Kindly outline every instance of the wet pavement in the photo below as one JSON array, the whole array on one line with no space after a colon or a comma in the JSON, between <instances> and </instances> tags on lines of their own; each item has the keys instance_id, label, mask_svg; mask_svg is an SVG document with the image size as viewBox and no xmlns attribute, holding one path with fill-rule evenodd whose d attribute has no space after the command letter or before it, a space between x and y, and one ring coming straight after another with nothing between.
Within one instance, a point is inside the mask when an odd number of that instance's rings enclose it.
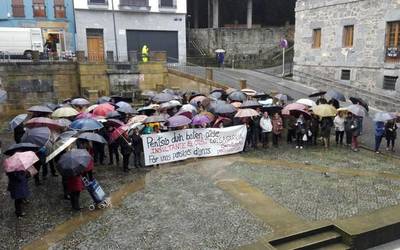
<instances>
[{"instance_id":1,"label":"wet pavement","mask_svg":"<svg viewBox=\"0 0 400 250\"><path fill-rule=\"evenodd\" d=\"M333 146L327 151L317 146L299 150L290 145L283 145L279 148L263 149L224 157L187 161L126 173L114 166L97 166L95 170L96 177L113 201L113 207L104 210L72 212L68 201L62 199L61 177L48 177L43 186L35 188L30 180L32 194L30 204L26 205L27 216L19 220L14 217L12 201L6 191L6 178L2 174L0 184L0 234L0 242L3 249L18 249L24 246L28 249L183 249L229 249L252 244L263 238L285 232L291 228L304 228L315 222L343 220L359 215L367 215L379 209L395 206L400 203L400 179L399 160L383 155L377 155L365 150L355 153L344 147ZM86 207L92 202L85 190L81 199L81 206Z\"/></svg>"}]
</instances>

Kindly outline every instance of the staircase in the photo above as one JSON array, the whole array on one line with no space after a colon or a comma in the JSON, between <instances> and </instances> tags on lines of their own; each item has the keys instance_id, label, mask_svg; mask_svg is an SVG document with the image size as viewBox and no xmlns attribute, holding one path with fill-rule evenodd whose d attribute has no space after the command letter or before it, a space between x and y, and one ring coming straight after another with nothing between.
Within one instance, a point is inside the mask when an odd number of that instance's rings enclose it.
<instances>
[{"instance_id":1,"label":"staircase","mask_svg":"<svg viewBox=\"0 0 400 250\"><path fill-rule=\"evenodd\" d=\"M338 228L333 225L328 226L315 229L308 231L298 233L281 238L273 240L269 242L273 247L279 250L288 250L301 249L308 250L315 249L338 250L343 250L352 249L349 245L345 243L344 239L345 233Z\"/></svg>"}]
</instances>

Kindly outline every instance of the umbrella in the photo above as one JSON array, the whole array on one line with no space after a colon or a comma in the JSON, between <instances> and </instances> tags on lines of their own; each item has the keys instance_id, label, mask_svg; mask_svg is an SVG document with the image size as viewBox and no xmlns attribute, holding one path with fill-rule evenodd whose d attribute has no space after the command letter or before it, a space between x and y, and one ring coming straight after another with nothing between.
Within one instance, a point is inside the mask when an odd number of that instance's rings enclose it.
<instances>
[{"instance_id":1,"label":"umbrella","mask_svg":"<svg viewBox=\"0 0 400 250\"><path fill-rule=\"evenodd\" d=\"M256 94L251 97L259 99L264 98L270 98L270 95L267 94L262 92L257 92Z\"/></svg>"},{"instance_id":2,"label":"umbrella","mask_svg":"<svg viewBox=\"0 0 400 250\"><path fill-rule=\"evenodd\" d=\"M159 105L155 106L156 105L150 105L148 106L142 107L138 109L138 112L142 112L143 110L143 112L148 111L156 111L159 107Z\"/></svg>"},{"instance_id":3,"label":"umbrella","mask_svg":"<svg viewBox=\"0 0 400 250\"><path fill-rule=\"evenodd\" d=\"M45 127L39 127L37 128L27 129L21 139L21 142L35 144L42 147L42 146L46 146L47 144L50 140L51 132L49 128Z\"/></svg>"},{"instance_id":4,"label":"umbrella","mask_svg":"<svg viewBox=\"0 0 400 250\"><path fill-rule=\"evenodd\" d=\"M232 105L236 108L240 108L242 105L242 103L240 102L232 102L231 105Z\"/></svg>"},{"instance_id":5,"label":"umbrella","mask_svg":"<svg viewBox=\"0 0 400 250\"><path fill-rule=\"evenodd\" d=\"M237 101L241 102L247 100L247 98L246 94L240 91L235 91L231 93L228 96L228 98L232 101Z\"/></svg>"},{"instance_id":6,"label":"umbrella","mask_svg":"<svg viewBox=\"0 0 400 250\"><path fill-rule=\"evenodd\" d=\"M62 175L66 177L77 176L81 174L86 168L92 159L92 157L88 152L87 150L83 149L72 149L72 150L65 153L61 156L58 162L57 167L58 170L61 174Z\"/></svg>"},{"instance_id":7,"label":"umbrella","mask_svg":"<svg viewBox=\"0 0 400 250\"><path fill-rule=\"evenodd\" d=\"M179 115L184 116L190 119L192 119L195 114L193 112L187 111L180 111L174 115Z\"/></svg>"},{"instance_id":8,"label":"umbrella","mask_svg":"<svg viewBox=\"0 0 400 250\"><path fill-rule=\"evenodd\" d=\"M232 121L232 120L226 117L219 116L216 120L213 126L214 127L219 127L219 124L222 123L223 123L224 127L225 126L229 125Z\"/></svg>"},{"instance_id":9,"label":"umbrella","mask_svg":"<svg viewBox=\"0 0 400 250\"><path fill-rule=\"evenodd\" d=\"M221 88L217 88L212 90L211 89L210 94L218 92L222 94L225 94L227 92L223 89Z\"/></svg>"},{"instance_id":10,"label":"umbrella","mask_svg":"<svg viewBox=\"0 0 400 250\"><path fill-rule=\"evenodd\" d=\"M150 116L146 118L143 122L144 123L153 123L164 122L167 120L162 116L158 115L156 116Z\"/></svg>"},{"instance_id":11,"label":"umbrella","mask_svg":"<svg viewBox=\"0 0 400 250\"><path fill-rule=\"evenodd\" d=\"M196 107L190 104L186 104L182 106L179 110L180 111L188 111L195 114L197 113L197 111Z\"/></svg>"},{"instance_id":12,"label":"umbrella","mask_svg":"<svg viewBox=\"0 0 400 250\"><path fill-rule=\"evenodd\" d=\"M222 92L215 92L211 93L208 97L215 100L218 100L222 98L223 94Z\"/></svg>"},{"instance_id":13,"label":"umbrella","mask_svg":"<svg viewBox=\"0 0 400 250\"><path fill-rule=\"evenodd\" d=\"M252 89L242 89L241 92L242 92L249 96L253 96L257 94L257 91L256 91Z\"/></svg>"},{"instance_id":14,"label":"umbrella","mask_svg":"<svg viewBox=\"0 0 400 250\"><path fill-rule=\"evenodd\" d=\"M52 114L52 117L57 118L62 118L71 117L75 116L79 114L79 112L73 108L68 106L66 106L55 110Z\"/></svg>"},{"instance_id":15,"label":"umbrella","mask_svg":"<svg viewBox=\"0 0 400 250\"><path fill-rule=\"evenodd\" d=\"M43 106L45 106L49 108L54 111L55 110L63 106L60 106L57 104L52 103L48 102L44 103L43 102Z\"/></svg>"},{"instance_id":16,"label":"umbrella","mask_svg":"<svg viewBox=\"0 0 400 250\"><path fill-rule=\"evenodd\" d=\"M239 109L235 116L235 117L240 118L250 117L259 116L259 114L256 110L249 108L245 108L247 109Z\"/></svg>"},{"instance_id":17,"label":"umbrella","mask_svg":"<svg viewBox=\"0 0 400 250\"><path fill-rule=\"evenodd\" d=\"M313 100L307 99L300 99L295 102L301 104L302 104L306 106L313 107L317 105Z\"/></svg>"},{"instance_id":18,"label":"umbrella","mask_svg":"<svg viewBox=\"0 0 400 250\"><path fill-rule=\"evenodd\" d=\"M70 120L63 118L62 119L58 119L56 120L61 126L67 128L65 127L69 127L72 122Z\"/></svg>"},{"instance_id":19,"label":"umbrella","mask_svg":"<svg viewBox=\"0 0 400 250\"><path fill-rule=\"evenodd\" d=\"M128 103L123 101L120 101L116 103L115 106L119 108L124 107L130 107L132 106Z\"/></svg>"},{"instance_id":20,"label":"umbrella","mask_svg":"<svg viewBox=\"0 0 400 250\"><path fill-rule=\"evenodd\" d=\"M369 106L367 102L360 98L354 97L350 97L350 101L354 104L358 104L364 107L367 112L369 111Z\"/></svg>"},{"instance_id":21,"label":"umbrella","mask_svg":"<svg viewBox=\"0 0 400 250\"><path fill-rule=\"evenodd\" d=\"M60 134L56 139L56 141L65 141L72 137L76 136L78 133L78 131L72 130L68 131L67 131Z\"/></svg>"},{"instance_id":22,"label":"umbrella","mask_svg":"<svg viewBox=\"0 0 400 250\"><path fill-rule=\"evenodd\" d=\"M323 104L315 106L312 109L313 113L318 116L322 118L323 117L332 117L336 116L337 112L336 108L329 104Z\"/></svg>"},{"instance_id":23,"label":"umbrella","mask_svg":"<svg viewBox=\"0 0 400 250\"><path fill-rule=\"evenodd\" d=\"M204 111L199 114L201 115L206 115L209 119L210 121L214 121L215 120L215 116L211 113L206 111Z\"/></svg>"},{"instance_id":24,"label":"umbrella","mask_svg":"<svg viewBox=\"0 0 400 250\"><path fill-rule=\"evenodd\" d=\"M278 99L278 100L287 102L288 101L294 100L291 96L283 94L278 94L273 97L277 99Z\"/></svg>"},{"instance_id":25,"label":"umbrella","mask_svg":"<svg viewBox=\"0 0 400 250\"><path fill-rule=\"evenodd\" d=\"M202 125L211 123L211 121L208 116L203 114L198 114L200 115L196 115L193 119L191 124L194 125Z\"/></svg>"},{"instance_id":26,"label":"umbrella","mask_svg":"<svg viewBox=\"0 0 400 250\"><path fill-rule=\"evenodd\" d=\"M347 113L348 112L347 108L341 108L337 109L338 114L339 112L343 112Z\"/></svg>"},{"instance_id":27,"label":"umbrella","mask_svg":"<svg viewBox=\"0 0 400 250\"><path fill-rule=\"evenodd\" d=\"M115 119L106 119L108 120L104 123L108 126L115 127L119 127L125 125L122 121Z\"/></svg>"},{"instance_id":28,"label":"umbrella","mask_svg":"<svg viewBox=\"0 0 400 250\"><path fill-rule=\"evenodd\" d=\"M345 108L349 111L347 112L351 112L353 115L361 117L365 117L367 113L366 109L362 106L357 104L352 104L354 105L351 105Z\"/></svg>"},{"instance_id":29,"label":"umbrella","mask_svg":"<svg viewBox=\"0 0 400 250\"><path fill-rule=\"evenodd\" d=\"M306 106L303 104L296 103L292 103L287 105L282 109L282 114L286 115L290 115L290 112L293 111L298 111L308 113L307 110L307 106Z\"/></svg>"},{"instance_id":30,"label":"umbrella","mask_svg":"<svg viewBox=\"0 0 400 250\"><path fill-rule=\"evenodd\" d=\"M225 90L225 93L228 95L236 91L239 91L237 89L233 88L229 88Z\"/></svg>"},{"instance_id":31,"label":"umbrella","mask_svg":"<svg viewBox=\"0 0 400 250\"><path fill-rule=\"evenodd\" d=\"M168 127L172 127L173 128L185 126L191 123L191 119L187 118L186 116L180 115L177 115L173 116L168 119L167 118L167 123Z\"/></svg>"},{"instance_id":32,"label":"umbrella","mask_svg":"<svg viewBox=\"0 0 400 250\"><path fill-rule=\"evenodd\" d=\"M152 99L153 101L157 103L161 103L168 102L175 99L174 96L174 95L167 93L158 93L160 94L156 94Z\"/></svg>"},{"instance_id":33,"label":"umbrella","mask_svg":"<svg viewBox=\"0 0 400 250\"><path fill-rule=\"evenodd\" d=\"M177 94L175 90L169 89L168 88L163 90L162 89L161 93L164 93L172 95L176 95Z\"/></svg>"},{"instance_id":34,"label":"umbrella","mask_svg":"<svg viewBox=\"0 0 400 250\"><path fill-rule=\"evenodd\" d=\"M76 98L72 100L71 103L72 105L81 106L85 106L90 104L91 103L87 100L83 98Z\"/></svg>"},{"instance_id":35,"label":"umbrella","mask_svg":"<svg viewBox=\"0 0 400 250\"><path fill-rule=\"evenodd\" d=\"M219 114L228 114L233 113L237 111L235 107L234 106L230 104L225 102L226 101L217 101L212 103L211 102L210 108L212 112Z\"/></svg>"},{"instance_id":36,"label":"umbrella","mask_svg":"<svg viewBox=\"0 0 400 250\"><path fill-rule=\"evenodd\" d=\"M198 102L202 103L205 99L208 99L206 96L200 95L195 97L190 100L190 104L194 106L198 106L197 105Z\"/></svg>"},{"instance_id":37,"label":"umbrella","mask_svg":"<svg viewBox=\"0 0 400 250\"><path fill-rule=\"evenodd\" d=\"M144 115L138 115L136 116L131 118L128 122L128 124L139 123L143 123L148 116Z\"/></svg>"},{"instance_id":38,"label":"umbrella","mask_svg":"<svg viewBox=\"0 0 400 250\"><path fill-rule=\"evenodd\" d=\"M28 109L27 110L27 111L35 113L53 113L53 110L52 110L46 106L42 106L36 105L38 106L33 106Z\"/></svg>"},{"instance_id":39,"label":"umbrella","mask_svg":"<svg viewBox=\"0 0 400 250\"><path fill-rule=\"evenodd\" d=\"M121 126L117 128L111 133L110 138L110 142L114 142L115 141L127 131L129 130L129 126L125 125Z\"/></svg>"},{"instance_id":40,"label":"umbrella","mask_svg":"<svg viewBox=\"0 0 400 250\"><path fill-rule=\"evenodd\" d=\"M107 142L104 137L96 133L90 132L84 132L77 137L80 139L84 139L90 141L96 142L104 144L107 144Z\"/></svg>"},{"instance_id":41,"label":"umbrella","mask_svg":"<svg viewBox=\"0 0 400 250\"><path fill-rule=\"evenodd\" d=\"M331 89L327 91L326 96L332 99L335 99L339 101L345 102L346 100L345 96L341 93L335 90Z\"/></svg>"},{"instance_id":42,"label":"umbrella","mask_svg":"<svg viewBox=\"0 0 400 250\"><path fill-rule=\"evenodd\" d=\"M92 111L93 115L98 116L106 117L109 112L111 112L115 110L115 107L109 103L104 103L99 105Z\"/></svg>"},{"instance_id":43,"label":"umbrella","mask_svg":"<svg viewBox=\"0 0 400 250\"><path fill-rule=\"evenodd\" d=\"M96 130L100 129L104 127L103 124L96 120L89 118L82 118L84 119L75 120L75 121L71 123L70 128L75 130L84 131L89 131Z\"/></svg>"},{"instance_id":44,"label":"umbrella","mask_svg":"<svg viewBox=\"0 0 400 250\"><path fill-rule=\"evenodd\" d=\"M121 116L122 115L118 112L116 111L113 111L109 112L106 116L107 120L109 118L120 118Z\"/></svg>"},{"instance_id":45,"label":"umbrella","mask_svg":"<svg viewBox=\"0 0 400 250\"><path fill-rule=\"evenodd\" d=\"M4 90L0 89L0 103L2 103L6 101L7 99L7 92Z\"/></svg>"},{"instance_id":46,"label":"umbrella","mask_svg":"<svg viewBox=\"0 0 400 250\"><path fill-rule=\"evenodd\" d=\"M103 96L99 98L96 103L99 104L107 103L111 101L111 98L107 96Z\"/></svg>"},{"instance_id":47,"label":"umbrella","mask_svg":"<svg viewBox=\"0 0 400 250\"><path fill-rule=\"evenodd\" d=\"M96 107L98 107L99 104L96 104L92 105L85 109L87 110L84 111L88 112L92 112Z\"/></svg>"},{"instance_id":48,"label":"umbrella","mask_svg":"<svg viewBox=\"0 0 400 250\"><path fill-rule=\"evenodd\" d=\"M309 97L314 97L323 96L328 92L324 91L319 91L315 92L309 95Z\"/></svg>"},{"instance_id":49,"label":"umbrella","mask_svg":"<svg viewBox=\"0 0 400 250\"><path fill-rule=\"evenodd\" d=\"M154 97L157 93L157 92L149 90L147 91L145 91L141 93L142 96L149 97Z\"/></svg>"},{"instance_id":50,"label":"umbrella","mask_svg":"<svg viewBox=\"0 0 400 250\"><path fill-rule=\"evenodd\" d=\"M275 105L265 105L267 106L263 106L262 109L263 112L268 112L270 114L278 113L282 111L283 107Z\"/></svg>"},{"instance_id":51,"label":"umbrella","mask_svg":"<svg viewBox=\"0 0 400 250\"><path fill-rule=\"evenodd\" d=\"M254 100L246 100L248 101L244 101L242 105L241 104L240 108L258 108L262 106L258 101Z\"/></svg>"},{"instance_id":52,"label":"umbrella","mask_svg":"<svg viewBox=\"0 0 400 250\"><path fill-rule=\"evenodd\" d=\"M273 104L273 100L271 97L270 99L264 100L259 100L258 102L263 105L272 105Z\"/></svg>"},{"instance_id":53,"label":"umbrella","mask_svg":"<svg viewBox=\"0 0 400 250\"><path fill-rule=\"evenodd\" d=\"M28 152L18 152L13 155L5 160L4 160L3 164L4 168L7 173L18 171L25 171L29 168L33 166L33 164L40 160L39 159L34 152L30 151L26 151Z\"/></svg>"},{"instance_id":54,"label":"umbrella","mask_svg":"<svg viewBox=\"0 0 400 250\"><path fill-rule=\"evenodd\" d=\"M11 146L5 151L4 152L5 155L10 156L17 152L35 151L36 151L41 147L35 144L29 143L19 143Z\"/></svg>"},{"instance_id":55,"label":"umbrella","mask_svg":"<svg viewBox=\"0 0 400 250\"><path fill-rule=\"evenodd\" d=\"M15 117L9 122L9 126L11 130L13 130L18 126L24 122L28 116L27 114L20 114Z\"/></svg>"},{"instance_id":56,"label":"umbrella","mask_svg":"<svg viewBox=\"0 0 400 250\"><path fill-rule=\"evenodd\" d=\"M223 49L217 49L216 48L215 53L224 53L227 52Z\"/></svg>"},{"instance_id":57,"label":"umbrella","mask_svg":"<svg viewBox=\"0 0 400 250\"><path fill-rule=\"evenodd\" d=\"M61 124L56 121L49 118L43 117L38 117L28 120L25 124L25 126L29 128L40 127L48 127L49 129L56 130L60 130L64 127Z\"/></svg>"},{"instance_id":58,"label":"umbrella","mask_svg":"<svg viewBox=\"0 0 400 250\"><path fill-rule=\"evenodd\" d=\"M88 118L94 119L98 117L97 116L91 113L90 113L85 112L81 113L75 117L75 121L76 120Z\"/></svg>"},{"instance_id":59,"label":"umbrella","mask_svg":"<svg viewBox=\"0 0 400 250\"><path fill-rule=\"evenodd\" d=\"M396 114L394 114L386 112L377 112L375 115L373 120L376 122L384 122L395 119L397 118Z\"/></svg>"},{"instance_id":60,"label":"umbrella","mask_svg":"<svg viewBox=\"0 0 400 250\"><path fill-rule=\"evenodd\" d=\"M134 109L130 106L124 106L120 107L116 110L119 112L126 114L132 114L137 113L135 109Z\"/></svg>"}]
</instances>

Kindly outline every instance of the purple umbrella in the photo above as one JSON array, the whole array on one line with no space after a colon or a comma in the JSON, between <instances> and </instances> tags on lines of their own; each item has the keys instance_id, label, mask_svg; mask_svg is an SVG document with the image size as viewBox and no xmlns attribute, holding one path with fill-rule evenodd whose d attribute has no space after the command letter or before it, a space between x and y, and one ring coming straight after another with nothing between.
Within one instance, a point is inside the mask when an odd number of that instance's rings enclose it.
<instances>
[{"instance_id":1,"label":"purple umbrella","mask_svg":"<svg viewBox=\"0 0 400 250\"><path fill-rule=\"evenodd\" d=\"M171 118L167 119L168 127L172 127L173 128L185 126L191 123L191 119L190 119L185 116L179 115L175 115L177 116L169 117Z\"/></svg>"},{"instance_id":2,"label":"purple umbrella","mask_svg":"<svg viewBox=\"0 0 400 250\"><path fill-rule=\"evenodd\" d=\"M203 114L199 114L194 117L192 121L192 125L202 125L211 123L211 122L208 116Z\"/></svg>"}]
</instances>

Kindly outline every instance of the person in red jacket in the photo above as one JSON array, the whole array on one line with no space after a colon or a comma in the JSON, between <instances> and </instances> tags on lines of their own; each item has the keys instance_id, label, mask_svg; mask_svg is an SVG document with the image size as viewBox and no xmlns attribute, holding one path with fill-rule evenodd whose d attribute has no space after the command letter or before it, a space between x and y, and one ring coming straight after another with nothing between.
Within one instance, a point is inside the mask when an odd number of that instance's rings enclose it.
<instances>
[{"instance_id":1,"label":"person in red jacket","mask_svg":"<svg viewBox=\"0 0 400 250\"><path fill-rule=\"evenodd\" d=\"M70 199L72 208L77 211L80 211L81 209L79 200L80 194L84 189L84 184L82 180L80 175L76 176L68 177L67 182L67 187L68 191L70 194Z\"/></svg>"}]
</instances>

